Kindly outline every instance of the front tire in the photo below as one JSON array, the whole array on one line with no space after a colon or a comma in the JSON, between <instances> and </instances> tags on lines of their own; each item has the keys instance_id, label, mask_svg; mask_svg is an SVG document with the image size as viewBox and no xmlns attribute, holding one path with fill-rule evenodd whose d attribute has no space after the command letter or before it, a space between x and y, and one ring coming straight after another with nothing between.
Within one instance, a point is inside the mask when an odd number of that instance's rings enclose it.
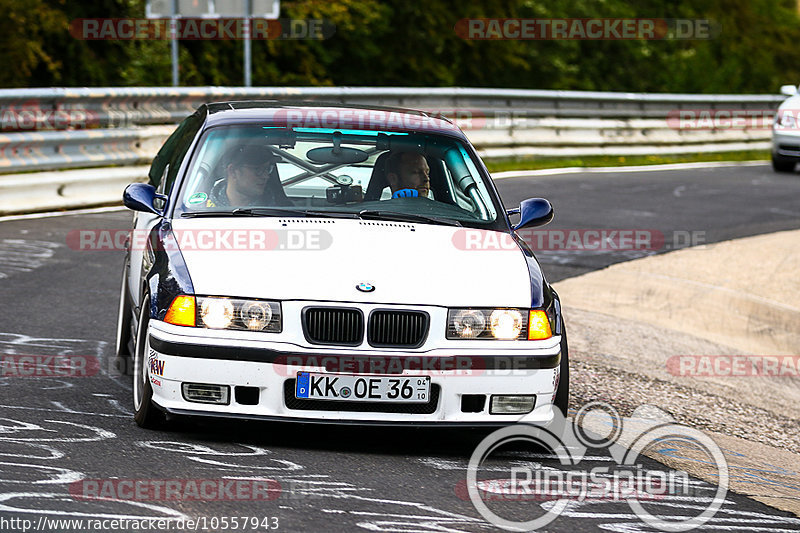
<instances>
[{"instance_id":1,"label":"front tire","mask_svg":"<svg viewBox=\"0 0 800 533\"><path fill-rule=\"evenodd\" d=\"M794 159L783 158L783 157L773 154L772 157L772 166L774 171L779 172L793 172L797 161Z\"/></svg>"},{"instance_id":2,"label":"front tire","mask_svg":"<svg viewBox=\"0 0 800 533\"><path fill-rule=\"evenodd\" d=\"M123 375L128 375L128 365L131 360L131 348L130 350L131 336L132 308L127 293L127 267L123 265L123 272L122 276L116 335L116 341L114 367Z\"/></svg>"},{"instance_id":3,"label":"front tire","mask_svg":"<svg viewBox=\"0 0 800 533\"><path fill-rule=\"evenodd\" d=\"M565 325L562 319L561 329L562 333L561 346L561 359L559 368L560 372L559 381L554 400L554 408L560 410L563 415L563 420L566 420L569 406L569 367L568 344ZM565 426L565 424L555 425L551 427L553 433L561 439Z\"/></svg>"},{"instance_id":4,"label":"front tire","mask_svg":"<svg viewBox=\"0 0 800 533\"><path fill-rule=\"evenodd\" d=\"M163 426L165 420L163 413L156 408L152 401L153 390L149 377L148 364L150 348L149 341L150 299L148 295L143 299L140 312L135 344L134 357L133 387L134 419L139 427L153 429Z\"/></svg>"}]
</instances>

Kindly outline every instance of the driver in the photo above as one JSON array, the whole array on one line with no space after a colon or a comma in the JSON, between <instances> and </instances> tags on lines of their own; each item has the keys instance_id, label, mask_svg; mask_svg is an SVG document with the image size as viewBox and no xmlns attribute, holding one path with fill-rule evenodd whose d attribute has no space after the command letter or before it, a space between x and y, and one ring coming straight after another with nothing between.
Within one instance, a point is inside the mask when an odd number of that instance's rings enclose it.
<instances>
[{"instance_id":1,"label":"driver","mask_svg":"<svg viewBox=\"0 0 800 533\"><path fill-rule=\"evenodd\" d=\"M391 153L386 162L386 179L392 193L392 198L407 197L428 197L430 190L430 169L426 159L423 155L417 152L405 151L396 151Z\"/></svg>"},{"instance_id":2,"label":"driver","mask_svg":"<svg viewBox=\"0 0 800 533\"><path fill-rule=\"evenodd\" d=\"M225 168L226 176L216 181L213 186L206 203L207 207L278 206L291 206L280 182L276 164L280 159L268 147L256 145L243 145L235 150Z\"/></svg>"}]
</instances>

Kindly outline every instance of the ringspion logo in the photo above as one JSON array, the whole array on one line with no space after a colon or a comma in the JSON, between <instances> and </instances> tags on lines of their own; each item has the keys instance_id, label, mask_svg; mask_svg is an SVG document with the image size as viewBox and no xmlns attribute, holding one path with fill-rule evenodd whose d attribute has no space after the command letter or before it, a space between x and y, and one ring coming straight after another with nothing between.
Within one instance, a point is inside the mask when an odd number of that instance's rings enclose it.
<instances>
[{"instance_id":1,"label":"ringspion logo","mask_svg":"<svg viewBox=\"0 0 800 533\"><path fill-rule=\"evenodd\" d=\"M457 496L471 501L478 513L493 526L510 531L534 531L545 527L578 502L606 501L625 502L642 522L654 529L665 531L686 531L700 527L712 519L725 502L729 483L729 468L723 452L713 440L699 430L673 422L666 415L655 419L640 415L637 408L629 418L623 419L614 407L602 402L592 402L581 407L572 419L566 420L559 409L554 409L553 423L548 429L525 422L532 414L523 416L518 423L492 432L478 444L469 461L465 480L455 486ZM678 469L676 465L702 463L717 477L716 491L706 490L698 494L687 471ZM665 450L675 460L671 468L650 468L642 458ZM545 456L534 460L520 460L520 455L508 456L506 445L528 446ZM701 502L676 516L664 517L659 504L675 505L691 500ZM599 448L609 457L609 462L599 466L592 466L592 457ZM606 434L591 434L585 428L587 424L600 422ZM641 406L642 414L658 410L653 406ZM530 505L530 501L546 501L547 505ZM498 501L508 503L501 506L489 505ZM514 502L523 504L514 510Z\"/></svg>"}]
</instances>

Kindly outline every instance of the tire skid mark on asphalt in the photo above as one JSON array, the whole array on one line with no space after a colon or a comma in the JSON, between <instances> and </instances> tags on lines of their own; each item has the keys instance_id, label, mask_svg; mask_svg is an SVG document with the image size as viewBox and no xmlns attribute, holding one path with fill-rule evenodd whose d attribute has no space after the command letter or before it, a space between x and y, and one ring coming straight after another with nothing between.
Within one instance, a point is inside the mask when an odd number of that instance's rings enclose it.
<instances>
[{"instance_id":1,"label":"tire skid mark on asphalt","mask_svg":"<svg viewBox=\"0 0 800 533\"><path fill-rule=\"evenodd\" d=\"M238 456L262 456L273 452L262 448L246 444L230 443L250 449L246 452L229 452L217 450L206 445L178 441L160 440L152 440L135 442L136 446L169 452L193 454L198 455L209 455L229 457Z\"/></svg>"},{"instance_id":2,"label":"tire skid mark on asphalt","mask_svg":"<svg viewBox=\"0 0 800 533\"><path fill-rule=\"evenodd\" d=\"M17 363L14 359L6 356L65 357L83 357L90 358L82 362L88 367L93 362L99 368L100 373L104 373L103 363L103 353L108 343L104 341L59 338L37 337L13 333L0 333L0 385L9 386L14 379L26 379L29 385L33 380L40 385L41 390L55 390L74 387L73 382L60 376L49 376L41 370L49 371L47 362L36 360L34 363L35 376L22 376L15 367ZM51 386L55 382L60 386ZM26 362L26 369L31 365Z\"/></svg>"},{"instance_id":3,"label":"tire skid mark on asphalt","mask_svg":"<svg viewBox=\"0 0 800 533\"><path fill-rule=\"evenodd\" d=\"M778 532L787 531L797 531L800 526L800 518L775 516L754 511L740 511L735 508L735 502L727 499L718 513L728 515L722 517L716 516L699 529L712 529L716 531L754 531L758 530ZM619 512L619 513L588 511L583 510L584 507L603 504L605 502L593 500L571 501L560 516L581 519L590 518L628 520L639 522L639 517L635 513ZM627 523L619 524L603 524L602 529L615 532L642 531L651 531L645 524L640 522L641 529ZM683 502L662 502L661 506L676 509L694 509L700 511L706 506L688 504ZM765 528L769 525L787 526L794 526L794 529L783 529ZM669 519L689 518L694 515L670 515ZM554 506L556 502L546 502L541 505L546 508ZM700 498L695 501L710 502L714 498ZM746 527L741 524L751 524ZM624 526L615 528L611 526Z\"/></svg>"},{"instance_id":4,"label":"tire skid mark on asphalt","mask_svg":"<svg viewBox=\"0 0 800 533\"><path fill-rule=\"evenodd\" d=\"M246 465L211 460L198 457L189 457L190 460L203 464L227 468L236 468L266 470L291 471L303 470L303 466L288 460L271 458L269 460L281 466Z\"/></svg>"},{"instance_id":5,"label":"tire skid mark on asphalt","mask_svg":"<svg viewBox=\"0 0 800 533\"><path fill-rule=\"evenodd\" d=\"M728 498L710 520L699 528L717 531L755 531L759 530L776 532L795 531L800 527L800 519L751 511L740 511L735 508L736 503ZM587 499L582 501L571 501L559 516L567 518L601 520L626 520L630 523L604 523L599 526L604 530L620 533L652 531L641 519L638 515L632 512L610 512L606 510L584 510L585 507L599 506L608 503L603 501ZM668 509L680 511L689 510L704 511L708 506L699 504L714 502L714 497L665 496L662 500L647 500L648 512L654 513L654 507L664 511ZM671 514L664 514L670 520L690 519L697 514ZM694 485L697 489L714 492L715 488L702 481L697 481ZM541 504L544 509L552 507L556 502L546 502ZM773 527L765 527L770 525L793 527L795 529L777 529Z\"/></svg>"},{"instance_id":6,"label":"tire skid mark on asphalt","mask_svg":"<svg viewBox=\"0 0 800 533\"><path fill-rule=\"evenodd\" d=\"M793 531L800 529L800 518L786 517L749 511L739 511L735 509L735 502L727 498L723 505L713 518L700 529L712 528L716 531L757 531L761 530L774 532ZM618 505L624 501L586 499L582 501L571 501L559 516L568 518L600 520L625 520L630 522L597 524L601 529L621 533L653 531L640 517L631 511L625 512L609 512L604 509L581 510L587 506L605 506ZM713 502L713 497L699 496L664 495L662 499L646 501L646 505L673 510L694 509L701 511L707 507L698 504ZM445 460L420 457L417 461L428 466L442 470L462 470L466 473L468 464L466 460ZM689 487L698 492L714 493L717 488L700 479L689 479ZM513 455L558 461L557 455L522 452L507 452L503 455ZM496 468L482 466L481 471L496 471L509 472L509 466L513 466L517 463L512 461ZM555 505L555 501L538 503L545 511ZM792 526L796 529L764 528L769 525L782 526ZM669 514L669 520L682 518L677 515ZM600 456L600 462L607 462L609 458ZM551 467L543 467L547 470L558 470ZM725 524L738 524L729 527ZM588 461L589 457L582 458Z\"/></svg>"},{"instance_id":7,"label":"tire skid mark on asphalt","mask_svg":"<svg viewBox=\"0 0 800 533\"><path fill-rule=\"evenodd\" d=\"M0 244L0 279L8 278L11 274L29 272L45 265L50 261L61 244L47 241L19 239L1 239Z\"/></svg>"},{"instance_id":8,"label":"tire skid mark on asphalt","mask_svg":"<svg viewBox=\"0 0 800 533\"><path fill-rule=\"evenodd\" d=\"M150 514L127 514L100 512L92 512L70 511L55 509L43 509L40 501L46 499L66 502L74 505L77 501L67 494L59 493L15 492L12 493L0 493L0 512L5 512L25 514L66 516L99 519L125 519L132 520L154 518L153 512L162 514L163 518L184 519L189 518L181 512L165 506L130 500L115 500L98 498L88 502L81 502L89 504L112 502L117 505L121 504L148 510ZM17 507L6 504L9 500L26 498L34 499L37 505L33 508Z\"/></svg>"},{"instance_id":9,"label":"tire skid mark on asphalt","mask_svg":"<svg viewBox=\"0 0 800 533\"><path fill-rule=\"evenodd\" d=\"M134 414L132 410L123 407L117 399L110 395L102 393L93 393L93 396L97 397L102 398L113 408L119 412L129 416L133 417Z\"/></svg>"},{"instance_id":10,"label":"tire skid mark on asphalt","mask_svg":"<svg viewBox=\"0 0 800 533\"><path fill-rule=\"evenodd\" d=\"M100 341L79 339L61 338L35 337L21 334L0 332L0 354L37 355L55 355L60 356L83 355L91 355L98 358L102 357L103 351L108 344L106 341Z\"/></svg>"},{"instance_id":11,"label":"tire skid mark on asphalt","mask_svg":"<svg viewBox=\"0 0 800 533\"><path fill-rule=\"evenodd\" d=\"M306 467L290 461L279 459L273 461L289 463L292 467L277 469L278 473L270 472L270 478L295 490L293 482L302 486L294 493L317 499L330 499L351 502L411 507L433 514L422 516L359 510L355 511L321 508L321 512L338 512L360 516L375 516L389 519L394 518L404 518L405 522L383 520L359 523L359 527L373 531L396 531L396 529L385 529L383 524L397 524L412 525L414 531L447 532L457 533L468 531L463 529L443 528L442 523L450 524L454 523L478 525L482 529L492 529L492 526L481 519L447 511L418 502L369 497L357 493L371 492L375 489L358 486L348 482L332 481L329 476L320 474L299 474ZM243 459L254 457L262 458L274 452L267 449L250 445L235 443L230 444L247 448L248 452L218 450L209 446L176 441L142 441L135 444L140 447L156 450L180 453L183 459L191 460L227 473L232 468L270 470L275 471L275 467L231 462L231 458L237 457ZM259 477L249 476L234 477L228 473L221 476L226 479L264 479ZM200 457L204 455L224 458L224 461ZM280 474L282 470L290 474ZM312 489L307 485L315 485Z\"/></svg>"},{"instance_id":12,"label":"tire skid mark on asphalt","mask_svg":"<svg viewBox=\"0 0 800 533\"><path fill-rule=\"evenodd\" d=\"M424 515L359 509L321 508L321 512L332 514L345 514L359 517L374 517L375 519L356 523L359 527L372 531L408 531L462 533L475 529L454 529L449 526L475 526L479 529L496 529L492 525L478 518L448 511L419 502L365 496L356 493L371 492L375 489L360 487L347 483L337 482L307 493L316 498L324 499L343 500L349 503L400 506L428 513ZM401 526L405 529L396 529Z\"/></svg>"},{"instance_id":13,"label":"tire skid mark on asphalt","mask_svg":"<svg viewBox=\"0 0 800 533\"><path fill-rule=\"evenodd\" d=\"M466 471L467 465L463 460L444 459L429 457L418 458L417 461L429 467L439 470L457 470ZM524 459L544 459L549 460L554 458L552 455L544 454L505 452L503 456L519 456L521 459L514 464L525 465L532 464L540 466L540 464L533 461L524 461ZM587 456L583 456L583 460L590 461L614 462L613 458L609 456ZM503 470L499 467L489 467L488 470Z\"/></svg>"},{"instance_id":14,"label":"tire skid mark on asphalt","mask_svg":"<svg viewBox=\"0 0 800 533\"><path fill-rule=\"evenodd\" d=\"M471 525L476 526L480 529L495 529L491 525L479 518L469 516L444 510L419 502L365 496L357 493L371 492L375 489L364 487L358 487L348 483L337 482L308 493L313 497L324 499L344 500L350 503L410 507L417 511L423 511L430 514L407 514L395 512L358 509L322 508L321 512L332 514L344 514L360 517L372 517L376 519L356 523L359 527L372 531L400 531L398 527L410 527L414 529L402 529L402 531L412 531L449 532L453 533L471 531L463 528L455 529L449 526L458 525Z\"/></svg>"},{"instance_id":15,"label":"tire skid mark on asphalt","mask_svg":"<svg viewBox=\"0 0 800 533\"><path fill-rule=\"evenodd\" d=\"M84 475L73 470L56 467L23 463L0 462L0 484L31 484L35 485L46 484L65 484L80 480ZM6 467L15 467L21 469L41 470L43 472L51 472L56 477L48 477L50 478L35 481L5 478L7 474Z\"/></svg>"},{"instance_id":16,"label":"tire skid mark on asphalt","mask_svg":"<svg viewBox=\"0 0 800 533\"><path fill-rule=\"evenodd\" d=\"M53 446L29 442L15 442L5 441L2 450L0 450L0 457L9 458L43 460L53 460L63 458L65 454ZM31 448L44 450L49 452L49 456L37 455L26 453L12 453L8 450L14 446L15 445L25 448Z\"/></svg>"},{"instance_id":17,"label":"tire skid mark on asphalt","mask_svg":"<svg viewBox=\"0 0 800 533\"><path fill-rule=\"evenodd\" d=\"M447 532L458 533L468 531L464 529L451 529L451 525L475 526L481 529L496 530L496 527L479 518L443 510L423 503L380 498L374 498L356 495L346 494L338 496L325 495L328 497L341 498L374 504L391 505L396 505L413 508L415 512L423 511L431 514L412 514L384 512L369 510L334 510L322 509L322 512L384 518L381 520L374 520L356 523L358 526L371 531L412 531L408 529L396 529L400 527L414 527L413 531Z\"/></svg>"},{"instance_id":18,"label":"tire skid mark on asphalt","mask_svg":"<svg viewBox=\"0 0 800 533\"><path fill-rule=\"evenodd\" d=\"M70 469L41 464L37 461L51 461L63 458L66 453L52 444L73 445L77 443L98 442L117 438L116 434L103 428L87 424L48 419L37 423L5 417L0 419L0 439L4 444L4 450L9 446L23 446L48 451L50 456L0 452L1 457L14 457L17 461L24 459L37 462L24 462L0 461L0 513L11 513L41 515L54 515L89 518L130 519L152 518L154 512L166 518L188 518L183 513L166 506L136 501L98 498L87 500L77 499L65 493L23 491L3 492L3 490L20 484L38 486L66 485L88 478L85 473ZM124 512L109 512L109 503L118 506L123 505L147 510L145 514L132 514ZM52 500L66 503L68 507L79 510L44 509L43 500ZM48 424L63 425L77 434L63 434L63 428L49 429ZM30 504L23 503L15 505L8 503L15 500L31 500ZM31 472L42 474L41 479L32 479ZM56 433L59 437L43 436L40 433L49 434Z\"/></svg>"},{"instance_id":19,"label":"tire skid mark on asphalt","mask_svg":"<svg viewBox=\"0 0 800 533\"><path fill-rule=\"evenodd\" d=\"M42 378L53 382L53 381L59 384L61 386L47 387L41 387L41 390L55 390L67 388L70 388L74 386L74 384L68 381L60 379L52 378Z\"/></svg>"},{"instance_id":20,"label":"tire skid mark on asphalt","mask_svg":"<svg viewBox=\"0 0 800 533\"><path fill-rule=\"evenodd\" d=\"M103 341L76 339L39 337L13 333L0 333L0 359L3 363L0 367L0 386L11 387L18 383L24 382L27 387L33 384L38 385L41 390L48 391L74 387L74 378L69 380L47 376L23 377L8 375L4 356L22 356L31 355L47 357L52 356L82 356L95 358L101 374L106 374L104 352L109 343ZM0 405L0 409L5 409L52 412L83 416L128 418L132 414L118 403L119 401L107 395L100 395L109 397L105 400L114 406L113 410L125 414L117 414L105 412L91 412L70 408L60 401L49 400L49 407L38 407L22 405ZM61 386L53 386L54 382Z\"/></svg>"},{"instance_id":21,"label":"tire skid mark on asphalt","mask_svg":"<svg viewBox=\"0 0 800 533\"><path fill-rule=\"evenodd\" d=\"M136 443L137 446L165 451L185 453L188 460L215 467L228 468L238 468L250 470L254 469L259 470L295 471L304 470L303 466L288 460L268 457L273 451L252 445L239 444L243 447L250 448L250 452L219 452L207 446L171 441L145 441ZM239 463L225 462L199 457L201 455L210 455L222 457L259 457L278 464L278 466L269 466L261 464L249 465Z\"/></svg>"},{"instance_id":22,"label":"tire skid mark on asphalt","mask_svg":"<svg viewBox=\"0 0 800 533\"><path fill-rule=\"evenodd\" d=\"M546 264L565 265L580 264L583 260L593 257L605 257L616 262L628 261L654 255L658 252L651 250L538 250L534 249L537 258L541 263Z\"/></svg>"},{"instance_id":23,"label":"tire skid mark on asphalt","mask_svg":"<svg viewBox=\"0 0 800 533\"><path fill-rule=\"evenodd\" d=\"M115 417L130 418L133 413L123 414L101 413L97 412L77 411L67 407L63 405L63 403L58 401L50 400L50 402L56 411L67 414L88 415L92 416L107 417Z\"/></svg>"},{"instance_id":24,"label":"tire skid mark on asphalt","mask_svg":"<svg viewBox=\"0 0 800 533\"><path fill-rule=\"evenodd\" d=\"M69 410L65 408L61 408L64 410L54 410L53 408L20 406L0 404L0 409L12 409L32 411L42 411L50 413L57 412L74 415L87 415L101 417L130 418L130 415L103 413L90 412Z\"/></svg>"},{"instance_id":25,"label":"tire skid mark on asphalt","mask_svg":"<svg viewBox=\"0 0 800 533\"><path fill-rule=\"evenodd\" d=\"M57 420L45 420L47 423L68 425L89 430L95 435L75 437L66 437L44 438L40 436L27 438L13 437L6 437L0 436L0 441L23 442L33 442L40 443L44 442L61 443L94 442L104 440L113 439L117 437L115 433L99 427L67 421ZM58 433L58 430L46 429L38 424L26 423L19 421L15 421L26 425L17 431L40 431L52 433L54 432ZM7 418L1 420L15 420Z\"/></svg>"}]
</instances>

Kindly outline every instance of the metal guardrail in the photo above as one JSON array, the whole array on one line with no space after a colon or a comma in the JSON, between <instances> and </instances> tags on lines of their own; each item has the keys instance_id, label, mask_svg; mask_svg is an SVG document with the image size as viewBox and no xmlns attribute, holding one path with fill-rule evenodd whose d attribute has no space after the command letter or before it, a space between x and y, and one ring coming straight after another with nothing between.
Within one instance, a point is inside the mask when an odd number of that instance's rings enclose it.
<instances>
[{"instance_id":1,"label":"metal guardrail","mask_svg":"<svg viewBox=\"0 0 800 533\"><path fill-rule=\"evenodd\" d=\"M491 159L530 156L567 156L689 153L768 148L771 132L769 128L682 128L670 123L670 117L681 110L741 110L769 117L785 97L778 95L712 95L457 88L380 88L334 87L293 88L277 87L246 88L204 87L194 88L62 88L0 90L0 174L110 166L147 164L175 125L203 103L213 101L251 100L310 101L417 108L454 118L484 157ZM0 185L11 178L0 176ZM9 207L0 205L0 213Z\"/></svg>"},{"instance_id":2,"label":"metal guardrail","mask_svg":"<svg viewBox=\"0 0 800 533\"><path fill-rule=\"evenodd\" d=\"M739 144L768 141L770 130L683 130L670 126L667 119L670 114L683 109L772 111L784 97L769 95L703 95L453 88L238 88L208 87L204 88L69 88L0 90L0 172L72 168L102 164L128 164L144 162L153 154L141 148L141 139L153 136L153 131L136 133L136 128L177 123L204 102L251 99L290 101L304 100L411 107L455 117L479 149L489 157L541 154L560 152L581 156L600 149L620 155L651 145L663 152L684 151L687 144L703 145L707 149L726 149L725 143Z\"/></svg>"},{"instance_id":3,"label":"metal guardrail","mask_svg":"<svg viewBox=\"0 0 800 533\"><path fill-rule=\"evenodd\" d=\"M74 114L72 121L79 120L83 113L86 125L104 128L176 123L204 102L253 99L290 101L304 100L396 106L435 110L481 112L488 116L513 114L518 117L640 118L664 118L669 111L694 108L715 109L775 109L784 97L777 95L712 95L569 91L455 88L370 88L324 87L288 88L274 87L249 88L206 87L202 88L91 88L13 89L0 90L0 110L23 110L28 107ZM3 118L2 131L11 131ZM47 124L43 117L39 122Z\"/></svg>"},{"instance_id":4,"label":"metal guardrail","mask_svg":"<svg viewBox=\"0 0 800 533\"><path fill-rule=\"evenodd\" d=\"M145 163L149 161L174 128L170 125L137 129L99 129L60 131L45 131L33 133L16 133L0 135L0 172L10 172L44 170L55 170L116 165L128 165Z\"/></svg>"}]
</instances>

